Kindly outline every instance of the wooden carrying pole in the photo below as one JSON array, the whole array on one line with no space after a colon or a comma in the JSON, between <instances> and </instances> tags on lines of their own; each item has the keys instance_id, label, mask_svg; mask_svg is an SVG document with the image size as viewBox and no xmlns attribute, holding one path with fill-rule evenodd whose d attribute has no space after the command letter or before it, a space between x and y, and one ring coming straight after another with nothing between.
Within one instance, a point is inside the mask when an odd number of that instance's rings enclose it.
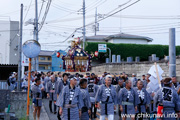
<instances>
[{"instance_id":1,"label":"wooden carrying pole","mask_svg":"<svg viewBox=\"0 0 180 120\"><path fill-rule=\"evenodd\" d=\"M159 86L161 89L161 83L158 70L156 62L154 63L155 67L158 80Z\"/></svg>"},{"instance_id":2,"label":"wooden carrying pole","mask_svg":"<svg viewBox=\"0 0 180 120\"><path fill-rule=\"evenodd\" d=\"M29 96L30 92L30 86L31 72L31 58L29 58L29 62L28 75L28 85L27 98L27 119L29 119L29 112L30 98Z\"/></svg>"}]
</instances>

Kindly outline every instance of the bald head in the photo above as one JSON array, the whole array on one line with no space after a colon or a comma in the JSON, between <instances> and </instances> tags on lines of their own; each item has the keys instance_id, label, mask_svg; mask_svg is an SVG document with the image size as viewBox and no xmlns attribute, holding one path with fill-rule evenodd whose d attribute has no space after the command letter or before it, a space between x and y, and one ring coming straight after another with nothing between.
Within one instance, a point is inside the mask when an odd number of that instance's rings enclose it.
<instances>
[{"instance_id":1,"label":"bald head","mask_svg":"<svg viewBox=\"0 0 180 120\"><path fill-rule=\"evenodd\" d=\"M137 83L138 90L139 88L141 90L143 87L143 83L140 79Z\"/></svg>"}]
</instances>

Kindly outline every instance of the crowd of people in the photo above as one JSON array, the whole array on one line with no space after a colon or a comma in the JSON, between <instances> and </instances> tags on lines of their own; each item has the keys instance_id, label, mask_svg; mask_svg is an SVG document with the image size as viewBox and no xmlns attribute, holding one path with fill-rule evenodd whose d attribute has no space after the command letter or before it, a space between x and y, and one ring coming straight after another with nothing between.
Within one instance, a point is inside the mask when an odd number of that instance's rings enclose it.
<instances>
[{"instance_id":1,"label":"crowd of people","mask_svg":"<svg viewBox=\"0 0 180 120\"><path fill-rule=\"evenodd\" d=\"M49 109L52 114L57 114L57 120L87 120L97 118L97 113L101 114L100 115L100 120L105 120L106 116L110 120L114 120L114 114L116 109L119 119L124 119L130 118L133 120L138 119L142 120L146 118L147 119L155 119L155 118L171 120L176 120L180 111L180 85L175 76L168 78L163 79L161 83L161 89L160 87L155 91L148 91L150 80L149 81L150 74L144 75L140 78L136 78L136 74L129 75L124 72L117 75L113 75L109 73L105 72L101 77L99 77L93 73L86 73L86 75L81 75L77 73L73 75L69 73L63 73L59 72L58 74L48 71L46 74L42 72L40 73L32 71L31 74L31 91L33 100L34 108L34 120L38 119L39 120L42 103L42 99L49 99ZM27 91L28 81L28 76L26 71L22 81L22 86L21 86L24 91Z\"/></svg>"}]
</instances>

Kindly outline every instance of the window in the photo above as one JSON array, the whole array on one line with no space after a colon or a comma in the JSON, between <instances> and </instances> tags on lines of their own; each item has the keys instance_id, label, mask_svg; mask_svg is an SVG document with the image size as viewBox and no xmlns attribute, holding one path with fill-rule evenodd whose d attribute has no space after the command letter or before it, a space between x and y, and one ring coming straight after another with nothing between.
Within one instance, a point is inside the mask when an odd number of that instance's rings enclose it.
<instances>
[{"instance_id":1,"label":"window","mask_svg":"<svg viewBox=\"0 0 180 120\"><path fill-rule=\"evenodd\" d=\"M41 70L45 70L45 66L40 66L39 69Z\"/></svg>"},{"instance_id":2,"label":"window","mask_svg":"<svg viewBox=\"0 0 180 120\"><path fill-rule=\"evenodd\" d=\"M45 60L45 57L40 57L40 60Z\"/></svg>"},{"instance_id":3,"label":"window","mask_svg":"<svg viewBox=\"0 0 180 120\"><path fill-rule=\"evenodd\" d=\"M51 68L51 66L48 66L48 70L52 69Z\"/></svg>"},{"instance_id":4,"label":"window","mask_svg":"<svg viewBox=\"0 0 180 120\"><path fill-rule=\"evenodd\" d=\"M48 57L48 61L52 60L51 59L51 57Z\"/></svg>"}]
</instances>

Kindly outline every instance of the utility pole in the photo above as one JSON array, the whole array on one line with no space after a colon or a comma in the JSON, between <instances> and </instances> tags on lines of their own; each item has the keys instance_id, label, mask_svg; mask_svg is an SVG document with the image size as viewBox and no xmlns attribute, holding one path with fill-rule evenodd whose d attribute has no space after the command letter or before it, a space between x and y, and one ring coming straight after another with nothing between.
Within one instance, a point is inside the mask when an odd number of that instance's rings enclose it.
<instances>
[{"instance_id":1,"label":"utility pole","mask_svg":"<svg viewBox=\"0 0 180 120\"><path fill-rule=\"evenodd\" d=\"M94 28L95 32L95 36L96 36L97 28L97 9L96 7L95 16L95 27Z\"/></svg>"},{"instance_id":2,"label":"utility pole","mask_svg":"<svg viewBox=\"0 0 180 120\"><path fill-rule=\"evenodd\" d=\"M85 0L83 0L83 49L85 49L85 44L86 38L86 34L85 21Z\"/></svg>"},{"instance_id":3,"label":"utility pole","mask_svg":"<svg viewBox=\"0 0 180 120\"><path fill-rule=\"evenodd\" d=\"M22 34L23 20L23 4L21 4L21 11L20 15L21 13L20 18L20 32L19 45L18 49L19 55L18 68L18 81L17 90L20 91L20 87L21 75L22 59Z\"/></svg>"},{"instance_id":4,"label":"utility pole","mask_svg":"<svg viewBox=\"0 0 180 120\"><path fill-rule=\"evenodd\" d=\"M175 28L170 28L169 31L169 77L176 77L176 51L175 36Z\"/></svg>"},{"instance_id":5,"label":"utility pole","mask_svg":"<svg viewBox=\"0 0 180 120\"><path fill-rule=\"evenodd\" d=\"M37 0L35 0L35 19L34 24L35 36L35 40L38 41L38 4ZM35 70L39 71L37 70L39 70L39 66L38 55L35 59Z\"/></svg>"}]
</instances>

